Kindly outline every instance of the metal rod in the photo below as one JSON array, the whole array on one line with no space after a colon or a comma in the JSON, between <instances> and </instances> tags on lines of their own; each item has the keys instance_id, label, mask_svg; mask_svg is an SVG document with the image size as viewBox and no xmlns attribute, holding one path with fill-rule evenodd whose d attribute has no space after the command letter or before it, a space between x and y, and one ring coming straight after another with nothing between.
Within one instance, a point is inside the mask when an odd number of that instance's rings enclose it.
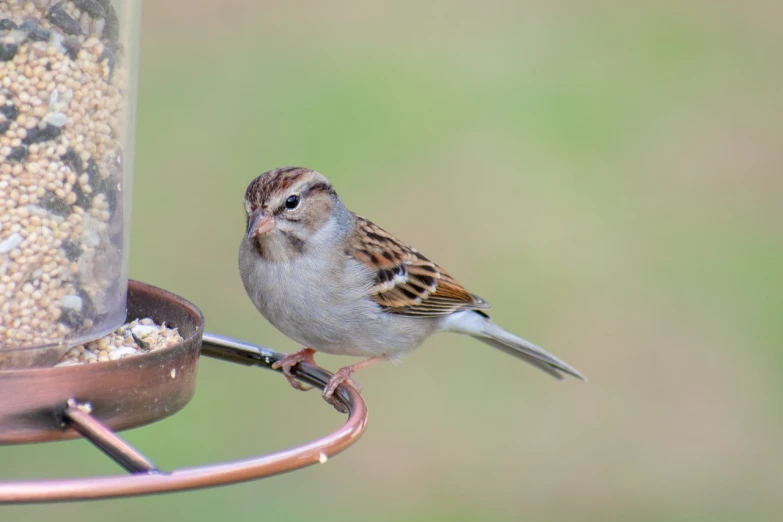
<instances>
[{"instance_id":1,"label":"metal rod","mask_svg":"<svg viewBox=\"0 0 783 522\"><path fill-rule=\"evenodd\" d=\"M271 367L272 364L286 355L267 348L258 346L237 339L208 332L204 332L202 337L201 352L203 355L222 360L248 365L255 365Z\"/></svg>"},{"instance_id":2,"label":"metal rod","mask_svg":"<svg viewBox=\"0 0 783 522\"><path fill-rule=\"evenodd\" d=\"M221 360L248 365L255 365L270 369L275 362L284 358L286 354L268 348L255 345L233 338L204 331L201 350L202 355ZM301 363L292 368L292 372L299 380L319 388L324 388L333 374L317 366L307 363ZM351 395L347 393L347 386L341 384L335 392L346 405L351 399Z\"/></svg>"},{"instance_id":3,"label":"metal rod","mask_svg":"<svg viewBox=\"0 0 783 522\"><path fill-rule=\"evenodd\" d=\"M90 414L90 405L78 404L74 401L69 401L68 407L62 412L67 424L77 431L129 472L134 473L158 473L158 469L151 461Z\"/></svg>"}]
</instances>

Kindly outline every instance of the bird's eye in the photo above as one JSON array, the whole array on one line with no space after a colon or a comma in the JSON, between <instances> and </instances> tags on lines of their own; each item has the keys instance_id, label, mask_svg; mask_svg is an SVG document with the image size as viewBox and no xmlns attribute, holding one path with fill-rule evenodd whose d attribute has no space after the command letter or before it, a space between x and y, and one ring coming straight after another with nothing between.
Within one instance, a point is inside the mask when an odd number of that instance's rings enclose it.
<instances>
[{"instance_id":1,"label":"bird's eye","mask_svg":"<svg viewBox=\"0 0 783 522\"><path fill-rule=\"evenodd\" d=\"M296 195L292 195L287 198L285 205L286 209L290 210L294 210L295 209L299 206L300 202L300 196Z\"/></svg>"}]
</instances>

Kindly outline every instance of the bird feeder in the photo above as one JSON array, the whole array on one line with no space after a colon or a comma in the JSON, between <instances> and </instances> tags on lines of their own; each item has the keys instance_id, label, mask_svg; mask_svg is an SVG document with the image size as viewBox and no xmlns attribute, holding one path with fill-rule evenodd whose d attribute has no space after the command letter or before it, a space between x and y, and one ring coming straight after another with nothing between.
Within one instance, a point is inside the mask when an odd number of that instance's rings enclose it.
<instances>
[{"instance_id":1,"label":"bird feeder","mask_svg":"<svg viewBox=\"0 0 783 522\"><path fill-rule=\"evenodd\" d=\"M354 388L340 387L336 396L350 414L341 429L311 443L274 454L171 472L161 470L117 435L117 431L148 424L174 414L187 404L195 392L198 360L203 355L234 363L270 368L284 354L203 331L204 319L197 307L179 296L128 278L129 238L141 0L3 0L0 4L0 397L0 444L47 442L84 437L125 468L130 475L31 482L0 482L0 503L57 501L137 495L212 486L263 477L320 462L350 446L365 430L367 409ZM324 387L331 374L317 367L303 363L295 368L296 377L313 386Z\"/></svg>"}]
</instances>

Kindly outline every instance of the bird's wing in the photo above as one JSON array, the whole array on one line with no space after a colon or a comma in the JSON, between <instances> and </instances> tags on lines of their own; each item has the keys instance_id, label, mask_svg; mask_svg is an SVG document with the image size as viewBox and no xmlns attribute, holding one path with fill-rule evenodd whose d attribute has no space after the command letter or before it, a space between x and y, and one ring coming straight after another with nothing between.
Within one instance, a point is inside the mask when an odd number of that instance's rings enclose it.
<instances>
[{"instance_id":1,"label":"bird's wing","mask_svg":"<svg viewBox=\"0 0 783 522\"><path fill-rule=\"evenodd\" d=\"M470 293L447 272L410 246L406 245L370 221L360 216L356 216L356 231L346 251L348 255L372 269L377 274L369 291L371 298L388 312L412 316L445 316L460 310L473 309L489 309L490 305L479 297Z\"/></svg>"}]
</instances>

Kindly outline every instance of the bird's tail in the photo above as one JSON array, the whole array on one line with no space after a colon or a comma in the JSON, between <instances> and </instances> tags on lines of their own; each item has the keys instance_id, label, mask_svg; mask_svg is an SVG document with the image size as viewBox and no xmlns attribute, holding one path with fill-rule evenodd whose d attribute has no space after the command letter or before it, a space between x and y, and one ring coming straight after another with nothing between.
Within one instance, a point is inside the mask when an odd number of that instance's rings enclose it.
<instances>
[{"instance_id":1,"label":"bird's tail","mask_svg":"<svg viewBox=\"0 0 783 522\"><path fill-rule=\"evenodd\" d=\"M508 332L496 324L483 313L473 311L469 316L466 312L458 322L449 324L448 330L467 334L495 348L503 351L524 361L561 380L563 379L561 372L575 377L582 380L587 380L579 371L534 344Z\"/></svg>"},{"instance_id":2,"label":"bird's tail","mask_svg":"<svg viewBox=\"0 0 783 522\"><path fill-rule=\"evenodd\" d=\"M485 319L481 334L473 334L474 337L491 346L518 358L561 380L563 377L560 372L566 373L582 380L587 380L579 371L534 344L508 332L490 320Z\"/></svg>"}]
</instances>

